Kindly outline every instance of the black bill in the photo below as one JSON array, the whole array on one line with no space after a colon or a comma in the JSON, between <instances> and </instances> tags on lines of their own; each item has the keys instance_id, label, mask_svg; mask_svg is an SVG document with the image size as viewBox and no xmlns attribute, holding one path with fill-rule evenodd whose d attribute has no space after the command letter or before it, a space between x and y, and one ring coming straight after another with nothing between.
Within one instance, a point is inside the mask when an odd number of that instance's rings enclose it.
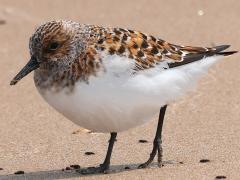
<instances>
[{"instance_id":1,"label":"black bill","mask_svg":"<svg viewBox=\"0 0 240 180\"><path fill-rule=\"evenodd\" d=\"M38 68L39 67L39 63L36 59L35 57L31 57L31 59L29 61L22 69L13 79L10 83L10 85L14 85L24 77L30 73L32 71Z\"/></svg>"}]
</instances>

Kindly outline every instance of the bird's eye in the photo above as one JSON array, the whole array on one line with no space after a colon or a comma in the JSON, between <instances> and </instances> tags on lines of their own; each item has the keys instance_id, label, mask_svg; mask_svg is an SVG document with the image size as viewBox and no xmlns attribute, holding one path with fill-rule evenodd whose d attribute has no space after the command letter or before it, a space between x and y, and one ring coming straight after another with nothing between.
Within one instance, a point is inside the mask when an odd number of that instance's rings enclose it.
<instances>
[{"instance_id":1,"label":"bird's eye","mask_svg":"<svg viewBox=\"0 0 240 180\"><path fill-rule=\"evenodd\" d=\"M60 44L57 42L52 42L49 46L49 50L53 51L57 49L58 47L59 49Z\"/></svg>"}]
</instances>

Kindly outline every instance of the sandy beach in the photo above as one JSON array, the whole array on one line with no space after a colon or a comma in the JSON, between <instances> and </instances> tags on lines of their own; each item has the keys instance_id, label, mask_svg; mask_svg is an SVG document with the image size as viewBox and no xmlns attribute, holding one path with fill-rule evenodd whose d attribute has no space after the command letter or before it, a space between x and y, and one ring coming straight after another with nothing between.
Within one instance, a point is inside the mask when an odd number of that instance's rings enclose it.
<instances>
[{"instance_id":1,"label":"sandy beach","mask_svg":"<svg viewBox=\"0 0 240 180\"><path fill-rule=\"evenodd\" d=\"M71 169L62 171L62 169L76 164L82 167L95 166L102 162L105 156L109 134L87 133L55 111L40 97L33 83L32 74L23 79L17 86L10 87L9 82L21 68L25 65L29 58L28 41L35 28L40 24L47 21L57 19L68 19L83 23L116 27L122 27L139 30L177 44L201 46L209 46L225 44L231 44L231 50L240 50L240 10L240 0L200 1L192 0L180 1L148 0L121 1L105 0L101 1L95 0L73 0L67 1L61 0L43 1L17 0L0 0L0 91L0 180L5 179L95 179L162 179L166 180L179 179L197 179L201 180L226 179L240 179L240 60L239 53L224 59L210 69L208 75L201 79L194 91L168 106L163 131L163 151L164 168L158 168L155 163L151 168L143 169L135 169L138 165L146 161L152 148L152 142L156 129L157 117L146 124L119 134L113 151L111 173L105 174L84 176ZM16 171L24 171L26 174L14 175ZM139 143L139 140L147 140L147 143ZM86 155L87 151L95 154Z\"/></svg>"}]
</instances>

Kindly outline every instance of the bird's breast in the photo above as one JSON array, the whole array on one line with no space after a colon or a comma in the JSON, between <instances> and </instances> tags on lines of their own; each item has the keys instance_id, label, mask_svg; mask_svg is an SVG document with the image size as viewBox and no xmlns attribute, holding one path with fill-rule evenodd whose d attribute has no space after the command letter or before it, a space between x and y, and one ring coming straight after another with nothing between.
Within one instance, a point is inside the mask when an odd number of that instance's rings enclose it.
<instances>
[{"instance_id":1,"label":"bird's breast","mask_svg":"<svg viewBox=\"0 0 240 180\"><path fill-rule=\"evenodd\" d=\"M189 89L193 86L200 76L204 74L210 65L217 61L215 58L207 58L200 61L176 68L169 69L164 71L157 67L142 71L136 74L132 74L131 71L134 65L131 60L117 56L110 56L109 59L104 59L105 71L100 73L96 76L91 76L88 81L88 83L81 81L75 82L74 87L71 92L66 88L59 91L52 91L49 89L42 89L38 86L39 92L48 103L70 120L82 127L98 132L117 132L126 130L142 124L153 118L158 112L160 107L174 100L185 93Z\"/></svg>"}]
</instances>

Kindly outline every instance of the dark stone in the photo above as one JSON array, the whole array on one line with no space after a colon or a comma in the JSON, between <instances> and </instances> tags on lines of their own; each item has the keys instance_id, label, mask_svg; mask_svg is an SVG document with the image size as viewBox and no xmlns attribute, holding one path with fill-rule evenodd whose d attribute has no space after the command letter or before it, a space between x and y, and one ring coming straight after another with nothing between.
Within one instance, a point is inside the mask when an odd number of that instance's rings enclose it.
<instances>
[{"instance_id":1,"label":"dark stone","mask_svg":"<svg viewBox=\"0 0 240 180\"><path fill-rule=\"evenodd\" d=\"M71 168L70 167L66 167L65 170L71 170Z\"/></svg>"},{"instance_id":2,"label":"dark stone","mask_svg":"<svg viewBox=\"0 0 240 180\"><path fill-rule=\"evenodd\" d=\"M85 155L94 155L96 153L92 152L85 152Z\"/></svg>"},{"instance_id":3,"label":"dark stone","mask_svg":"<svg viewBox=\"0 0 240 180\"><path fill-rule=\"evenodd\" d=\"M80 165L74 164L76 165L70 165L71 168L76 169L80 169Z\"/></svg>"},{"instance_id":4,"label":"dark stone","mask_svg":"<svg viewBox=\"0 0 240 180\"><path fill-rule=\"evenodd\" d=\"M148 141L146 140L141 140L143 139L139 140L139 143L148 143Z\"/></svg>"},{"instance_id":5,"label":"dark stone","mask_svg":"<svg viewBox=\"0 0 240 180\"><path fill-rule=\"evenodd\" d=\"M0 20L0 25L2 25L6 24L6 21L4 20Z\"/></svg>"},{"instance_id":6,"label":"dark stone","mask_svg":"<svg viewBox=\"0 0 240 180\"><path fill-rule=\"evenodd\" d=\"M23 171L18 171L14 173L14 174L18 175L26 173Z\"/></svg>"},{"instance_id":7,"label":"dark stone","mask_svg":"<svg viewBox=\"0 0 240 180\"><path fill-rule=\"evenodd\" d=\"M202 163L206 163L211 161L207 159L206 159L202 159L198 162Z\"/></svg>"},{"instance_id":8,"label":"dark stone","mask_svg":"<svg viewBox=\"0 0 240 180\"><path fill-rule=\"evenodd\" d=\"M226 176L220 175L221 176L216 176L215 180L216 179L226 179Z\"/></svg>"}]
</instances>

